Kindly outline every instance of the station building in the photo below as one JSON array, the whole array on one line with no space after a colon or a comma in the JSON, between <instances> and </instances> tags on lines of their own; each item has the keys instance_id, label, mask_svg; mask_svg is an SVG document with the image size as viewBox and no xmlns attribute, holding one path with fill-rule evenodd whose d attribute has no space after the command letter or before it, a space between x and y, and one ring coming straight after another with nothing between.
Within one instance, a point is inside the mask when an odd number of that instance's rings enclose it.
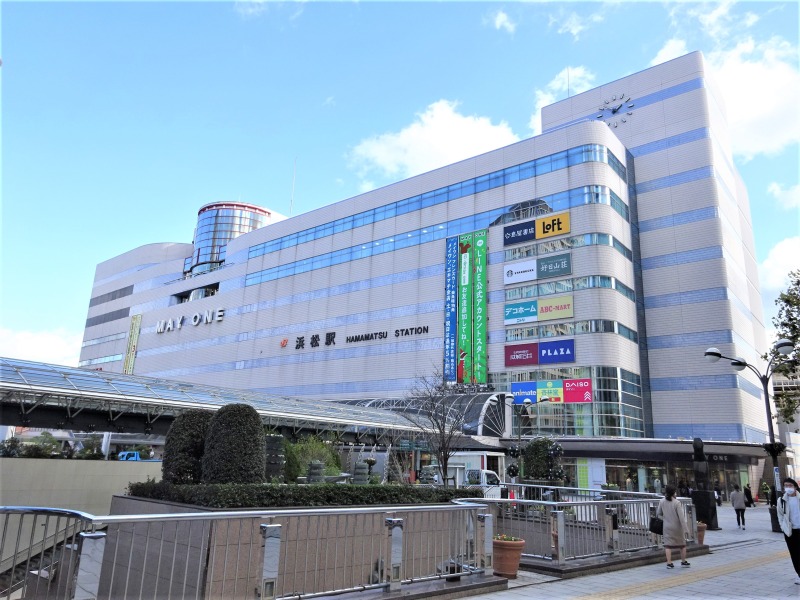
<instances>
[{"instance_id":1,"label":"station building","mask_svg":"<svg viewBox=\"0 0 800 600\"><path fill-rule=\"evenodd\" d=\"M550 435L565 439L701 439L747 445L765 442L766 418L760 385L753 375L706 363L701 357L709 345L754 363L766 345L748 196L733 161L723 99L700 53L695 52L543 107L541 135L290 218L251 204L220 202L200 207L193 242L144 245L98 264L92 289L80 362L82 367L241 389L292 398L320 400L391 400L404 397L420 376L439 375L457 391L506 390L513 393L514 428L508 437ZM755 475L756 458L738 453L729 477Z\"/></svg>"}]
</instances>

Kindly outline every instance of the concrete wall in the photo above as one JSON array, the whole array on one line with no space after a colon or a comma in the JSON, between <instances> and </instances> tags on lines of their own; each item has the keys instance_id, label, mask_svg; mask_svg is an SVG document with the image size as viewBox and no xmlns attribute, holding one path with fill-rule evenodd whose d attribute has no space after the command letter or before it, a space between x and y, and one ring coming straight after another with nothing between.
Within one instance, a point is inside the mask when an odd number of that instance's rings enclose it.
<instances>
[{"instance_id":1,"label":"concrete wall","mask_svg":"<svg viewBox=\"0 0 800 600\"><path fill-rule=\"evenodd\" d=\"M0 458L0 506L37 506L78 510L95 515L109 515L112 496L116 494L124 494L129 483L145 481L148 477L161 480L161 462L103 461L47 459Z\"/></svg>"}]
</instances>

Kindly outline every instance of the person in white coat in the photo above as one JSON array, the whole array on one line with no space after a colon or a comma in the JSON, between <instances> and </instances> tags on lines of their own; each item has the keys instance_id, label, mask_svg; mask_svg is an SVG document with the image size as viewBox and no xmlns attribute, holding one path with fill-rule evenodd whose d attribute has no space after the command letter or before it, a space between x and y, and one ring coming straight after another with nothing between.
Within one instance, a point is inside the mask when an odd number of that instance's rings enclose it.
<instances>
[{"instance_id":1,"label":"person in white coat","mask_svg":"<svg viewBox=\"0 0 800 600\"><path fill-rule=\"evenodd\" d=\"M778 500L776 508L778 520L782 529L796 575L795 584L800 586L800 496L798 492L798 483L788 476L783 482L784 488L784 494Z\"/></svg>"}]
</instances>

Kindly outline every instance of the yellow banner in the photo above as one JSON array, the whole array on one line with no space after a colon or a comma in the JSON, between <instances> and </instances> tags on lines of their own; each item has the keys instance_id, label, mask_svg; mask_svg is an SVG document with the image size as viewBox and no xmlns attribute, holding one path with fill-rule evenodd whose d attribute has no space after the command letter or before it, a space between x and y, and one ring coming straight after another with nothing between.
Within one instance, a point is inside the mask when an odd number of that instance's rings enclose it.
<instances>
[{"instance_id":1,"label":"yellow banner","mask_svg":"<svg viewBox=\"0 0 800 600\"><path fill-rule=\"evenodd\" d=\"M538 298L538 320L541 321L574 317L573 306L573 298L570 294L565 296L547 297Z\"/></svg>"},{"instance_id":2,"label":"yellow banner","mask_svg":"<svg viewBox=\"0 0 800 600\"><path fill-rule=\"evenodd\" d=\"M570 232L570 216L569 212L565 212L540 218L535 221L536 235L536 239L540 239L565 234Z\"/></svg>"}]
</instances>

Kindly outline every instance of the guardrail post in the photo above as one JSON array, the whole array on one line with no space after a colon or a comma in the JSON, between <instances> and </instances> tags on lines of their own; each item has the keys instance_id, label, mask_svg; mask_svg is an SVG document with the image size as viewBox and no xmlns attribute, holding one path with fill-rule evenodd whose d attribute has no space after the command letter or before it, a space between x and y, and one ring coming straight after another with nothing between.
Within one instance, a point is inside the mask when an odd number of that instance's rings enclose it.
<instances>
[{"instance_id":1,"label":"guardrail post","mask_svg":"<svg viewBox=\"0 0 800 600\"><path fill-rule=\"evenodd\" d=\"M560 565L564 565L566 560L565 541L565 515L564 511L554 510L551 513L551 529L553 541L552 546L552 558Z\"/></svg>"},{"instance_id":2,"label":"guardrail post","mask_svg":"<svg viewBox=\"0 0 800 600\"><path fill-rule=\"evenodd\" d=\"M401 585L402 562L403 556L403 528L404 520L401 518L386 517L385 522L387 529L390 556L389 565L389 587L385 590L391 592L400 591Z\"/></svg>"},{"instance_id":3,"label":"guardrail post","mask_svg":"<svg viewBox=\"0 0 800 600\"><path fill-rule=\"evenodd\" d=\"M281 549L281 534L282 526L278 524L261 524L260 529L263 540L263 562L260 594L256 594L263 600L273 600L276 596L276 591L279 572Z\"/></svg>"},{"instance_id":4,"label":"guardrail post","mask_svg":"<svg viewBox=\"0 0 800 600\"><path fill-rule=\"evenodd\" d=\"M619 546L619 531L618 527L619 509L607 504L604 507L604 522L605 538L607 543L607 547L611 550L613 555L619 555L620 551Z\"/></svg>"},{"instance_id":5,"label":"guardrail post","mask_svg":"<svg viewBox=\"0 0 800 600\"><path fill-rule=\"evenodd\" d=\"M482 555L479 559L478 566L482 567L490 572L493 567L493 516L490 514L480 514L477 516L479 525L479 534L478 543L483 541L481 553Z\"/></svg>"},{"instance_id":6,"label":"guardrail post","mask_svg":"<svg viewBox=\"0 0 800 600\"><path fill-rule=\"evenodd\" d=\"M686 511L687 521L690 524L692 540L696 542L698 538L697 522L695 514L695 506L691 503L686 503L682 506L684 506Z\"/></svg>"},{"instance_id":7,"label":"guardrail post","mask_svg":"<svg viewBox=\"0 0 800 600\"><path fill-rule=\"evenodd\" d=\"M90 533L81 531L78 536L78 565L74 591L71 600L96 600L99 594L100 578L107 533L101 532Z\"/></svg>"}]
</instances>

